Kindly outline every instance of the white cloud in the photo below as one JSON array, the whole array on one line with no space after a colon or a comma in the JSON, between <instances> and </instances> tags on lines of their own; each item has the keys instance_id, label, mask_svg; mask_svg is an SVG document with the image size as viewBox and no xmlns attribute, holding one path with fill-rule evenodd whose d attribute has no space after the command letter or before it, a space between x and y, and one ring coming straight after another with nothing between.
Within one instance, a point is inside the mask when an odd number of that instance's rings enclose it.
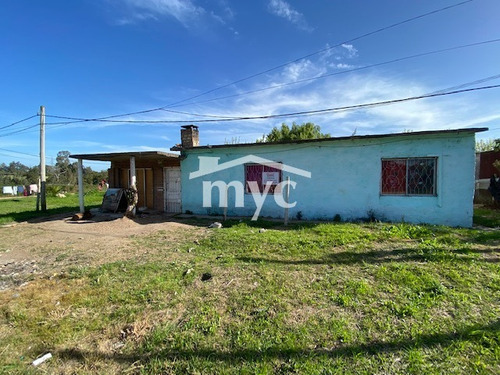
<instances>
[{"instance_id":1,"label":"white cloud","mask_svg":"<svg viewBox=\"0 0 500 375\"><path fill-rule=\"evenodd\" d=\"M445 129L468 126L497 119L499 115L485 116L475 121L466 99L463 103L454 97L418 100L355 110L349 110L316 114L311 116L291 115L287 117L219 124L200 124L203 143L218 144L228 138L237 137L244 139L255 139L267 132L274 126L278 126L283 122L289 123L295 122L299 123L311 121L321 126L324 132L328 132L335 136L348 136L357 128L357 135L389 133L393 132ZM231 116L251 116L297 112L332 108L384 101L415 96L432 92L434 88L415 80L386 75L381 73L365 73L353 74L282 87L226 100L222 102L213 102L197 105L196 113L207 113ZM309 61L300 65L294 66L267 78L267 81L276 84L287 82L294 77L298 77L303 69L310 71L326 68ZM455 118L464 118L463 124L456 123Z\"/></svg>"},{"instance_id":2,"label":"white cloud","mask_svg":"<svg viewBox=\"0 0 500 375\"><path fill-rule=\"evenodd\" d=\"M235 17L232 10L225 1L221 1L214 6L218 7L217 11L212 9L207 9L198 5L193 0L114 0L116 4L120 4L118 13L123 15L115 22L119 25L126 25L149 20L159 20L163 17L169 17L176 20L186 28L191 30L198 29L203 29L206 25L215 23L224 26Z\"/></svg>"},{"instance_id":3,"label":"white cloud","mask_svg":"<svg viewBox=\"0 0 500 375\"><path fill-rule=\"evenodd\" d=\"M295 82L299 80L317 76L326 73L326 69L325 68L313 63L308 59L290 64L285 67L284 68L281 74L281 80L288 82Z\"/></svg>"},{"instance_id":4,"label":"white cloud","mask_svg":"<svg viewBox=\"0 0 500 375\"><path fill-rule=\"evenodd\" d=\"M338 64L333 64L334 67L338 69L351 69L355 67L356 66L348 64L342 63L336 63Z\"/></svg>"},{"instance_id":5,"label":"white cloud","mask_svg":"<svg viewBox=\"0 0 500 375\"><path fill-rule=\"evenodd\" d=\"M299 12L291 7L290 4L283 0L270 0L268 5L268 9L270 13L283 18L287 20L301 29L308 31L313 31L308 25L302 13Z\"/></svg>"},{"instance_id":6,"label":"white cloud","mask_svg":"<svg viewBox=\"0 0 500 375\"><path fill-rule=\"evenodd\" d=\"M357 56L358 52L358 50L351 44L342 44L341 47L343 47L347 52L347 57L350 58Z\"/></svg>"},{"instance_id":7,"label":"white cloud","mask_svg":"<svg viewBox=\"0 0 500 375\"><path fill-rule=\"evenodd\" d=\"M154 19L159 16L171 16L188 28L189 23L205 13L205 10L201 7L195 5L189 0L121 0L136 12L133 16L134 19L143 20L150 18Z\"/></svg>"},{"instance_id":8,"label":"white cloud","mask_svg":"<svg viewBox=\"0 0 500 375\"><path fill-rule=\"evenodd\" d=\"M320 56L315 60L308 59L291 64L272 74L262 75L257 83L237 86L233 91L224 90L196 100L197 103L171 108L185 113L152 112L146 115L128 116L125 120L186 120L200 126L200 144L220 144L237 138L241 143L254 141L281 123L304 122L311 121L321 126L322 130L336 136L349 136L356 129L358 135L423 130L457 128L471 126L490 126L500 119L500 115L494 102L489 111L477 112L473 106L474 97L456 96L410 101L403 103L351 110L315 114L311 116L291 115L286 117L233 122L207 123L197 122L198 117L188 113L218 115L231 117L268 115L335 108L416 96L436 91L436 87L424 83L416 76L404 77L375 70L345 73L316 80L300 81L347 67L343 62L336 62L334 67L331 62L337 55L329 52L328 60ZM145 144L153 143L147 149L164 149L179 142L179 127L185 122L155 125L137 124L130 128L137 131L136 141ZM150 105L143 103L137 109L131 108L129 112L150 107L158 107L170 97L169 92L165 92ZM273 86L282 85L271 89L219 100L203 102L206 100ZM103 123L92 127L97 131L99 126L127 126L122 124ZM199 91L186 91L181 97L195 96ZM148 138L139 129L140 125L148 128ZM342 55L342 49L349 50L345 46L336 52ZM114 139L113 143L119 143L119 139ZM86 129L85 122L82 127Z\"/></svg>"},{"instance_id":9,"label":"white cloud","mask_svg":"<svg viewBox=\"0 0 500 375\"><path fill-rule=\"evenodd\" d=\"M324 47L324 51L319 55L319 63L325 66L335 69L351 69L357 66L350 64L345 60L350 60L355 59L358 55L358 50L351 44L343 44L337 47L332 47L328 44Z\"/></svg>"}]
</instances>

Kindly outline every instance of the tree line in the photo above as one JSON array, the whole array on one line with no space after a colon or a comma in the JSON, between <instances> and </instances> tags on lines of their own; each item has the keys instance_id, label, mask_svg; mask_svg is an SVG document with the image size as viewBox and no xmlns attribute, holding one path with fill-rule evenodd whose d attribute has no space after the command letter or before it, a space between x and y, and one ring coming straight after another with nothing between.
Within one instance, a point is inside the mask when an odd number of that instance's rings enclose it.
<instances>
[{"instance_id":1,"label":"tree line","mask_svg":"<svg viewBox=\"0 0 500 375\"><path fill-rule=\"evenodd\" d=\"M54 166L46 166L46 177L48 185L54 185L65 186L69 189L76 186L78 182L78 173L77 162L71 162L69 157L70 151L59 151L56 158L56 162ZM10 164L0 163L0 186L24 186L32 184L37 184L40 176L40 167L36 166L30 167L14 160ZM83 182L87 185L96 185L103 180L107 180L108 171L93 171L91 167L85 167L83 171Z\"/></svg>"}]
</instances>

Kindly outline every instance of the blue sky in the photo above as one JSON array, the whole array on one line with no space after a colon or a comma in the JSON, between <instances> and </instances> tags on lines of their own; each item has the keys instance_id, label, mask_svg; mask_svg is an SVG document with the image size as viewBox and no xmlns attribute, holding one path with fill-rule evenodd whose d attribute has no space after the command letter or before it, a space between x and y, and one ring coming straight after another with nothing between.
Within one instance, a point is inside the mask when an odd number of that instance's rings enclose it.
<instances>
[{"instance_id":1,"label":"blue sky","mask_svg":"<svg viewBox=\"0 0 500 375\"><path fill-rule=\"evenodd\" d=\"M28 165L38 164L38 128L25 129L38 123L36 118L5 128L14 122L36 114L41 104L46 107L48 164L54 162L58 151L67 150L73 153L96 153L138 150L169 150L179 139L180 120L191 120L200 127L200 144L219 144L227 142L251 142L282 123L314 122L333 136L370 134L469 127L490 127L491 131L478 135L483 139L500 137L500 88L349 111L313 115L229 122L195 122L207 118L270 115L322 109L410 97L452 88L467 88L500 84L500 79L490 79L500 73L500 42L488 42L500 38L500 0L475 0L354 40L358 37L414 17L457 4L464 0L357 0L343 1L255 0L251 1L207 0L51 0L43 1L18 0L1 2L0 10L0 129L0 162L19 161ZM113 118L117 120L166 120L174 122L152 124L95 122L52 124L67 120L51 117L99 118L160 107L167 109ZM482 42L488 43L417 57L412 56ZM292 61L296 61L236 84L231 83ZM358 69L402 58L407 59L364 69ZM107 164L87 163L95 169L105 168ZM325 51L303 59L299 58L321 50ZM222 86L211 93L189 99ZM462 86L487 78L484 82Z\"/></svg>"}]
</instances>

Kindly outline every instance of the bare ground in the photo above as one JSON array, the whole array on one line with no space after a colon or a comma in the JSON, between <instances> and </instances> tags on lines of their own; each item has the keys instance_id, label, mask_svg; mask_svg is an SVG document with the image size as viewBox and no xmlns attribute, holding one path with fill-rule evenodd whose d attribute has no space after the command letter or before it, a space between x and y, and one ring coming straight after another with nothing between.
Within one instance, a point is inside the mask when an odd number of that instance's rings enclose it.
<instances>
[{"instance_id":1,"label":"bare ground","mask_svg":"<svg viewBox=\"0 0 500 375\"><path fill-rule=\"evenodd\" d=\"M67 215L58 215L44 220L39 220L0 227L0 290L5 290L37 278L49 278L72 267L85 266L93 266L116 261L139 258L153 250L134 245L134 237L143 236L160 231L164 232L165 246L171 249L188 239L194 240L206 234L206 229L173 221L170 217L163 215L145 215L132 220L128 218L99 214L90 220L82 221L71 221Z\"/></svg>"}]
</instances>

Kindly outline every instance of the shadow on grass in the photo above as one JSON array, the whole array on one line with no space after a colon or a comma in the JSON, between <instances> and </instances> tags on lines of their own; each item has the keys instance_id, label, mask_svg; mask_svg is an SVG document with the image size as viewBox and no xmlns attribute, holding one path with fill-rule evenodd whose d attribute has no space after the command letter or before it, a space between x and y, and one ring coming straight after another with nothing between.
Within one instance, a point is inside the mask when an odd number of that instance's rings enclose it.
<instances>
[{"instance_id":1,"label":"shadow on grass","mask_svg":"<svg viewBox=\"0 0 500 375\"><path fill-rule=\"evenodd\" d=\"M333 358L347 358L362 355L376 355L389 352L396 352L402 350L420 348L431 348L437 346L448 346L461 341L474 341L478 342L485 341L485 345L489 345L489 340L497 340L500 328L500 321L498 320L486 325L472 325L456 332L422 335L412 338L399 339L391 341L374 341L364 344L343 345L329 349L303 349L273 348L263 351L244 349L223 351L211 349L185 350L172 350L159 348L151 353L145 354L108 354L97 351L89 351L77 349L68 349L59 351L55 354L62 359L82 361L93 359L110 360L122 363L146 362L153 359L170 360L186 360L195 359L223 361L235 364L243 360L252 361L258 361L262 359L298 359L306 357L325 356Z\"/></svg>"},{"instance_id":2,"label":"shadow on grass","mask_svg":"<svg viewBox=\"0 0 500 375\"><path fill-rule=\"evenodd\" d=\"M372 263L376 264L390 262L407 262L411 261L420 262L447 261L476 262L476 261L494 263L500 262L499 254L500 250L467 250L459 249L450 251L438 250L398 249L392 250L382 250L357 252L347 251L330 254L323 258L319 259L304 259L300 260L288 259L276 259L260 257L237 257L238 260L248 263L267 263L293 265L312 265L331 264L348 265L360 263ZM475 254L484 253L492 256L488 257L484 256L480 257Z\"/></svg>"},{"instance_id":3,"label":"shadow on grass","mask_svg":"<svg viewBox=\"0 0 500 375\"><path fill-rule=\"evenodd\" d=\"M31 221L34 222L44 222L57 220L61 220L61 214L66 214L66 216L72 216L74 213L79 212L79 206L65 206L61 207L49 209L45 211L35 211L37 210L19 212L9 213L0 215L0 222L2 222L6 219L10 219L10 221L17 222ZM101 205L96 205L94 206L88 206L87 209L95 208Z\"/></svg>"}]
</instances>

